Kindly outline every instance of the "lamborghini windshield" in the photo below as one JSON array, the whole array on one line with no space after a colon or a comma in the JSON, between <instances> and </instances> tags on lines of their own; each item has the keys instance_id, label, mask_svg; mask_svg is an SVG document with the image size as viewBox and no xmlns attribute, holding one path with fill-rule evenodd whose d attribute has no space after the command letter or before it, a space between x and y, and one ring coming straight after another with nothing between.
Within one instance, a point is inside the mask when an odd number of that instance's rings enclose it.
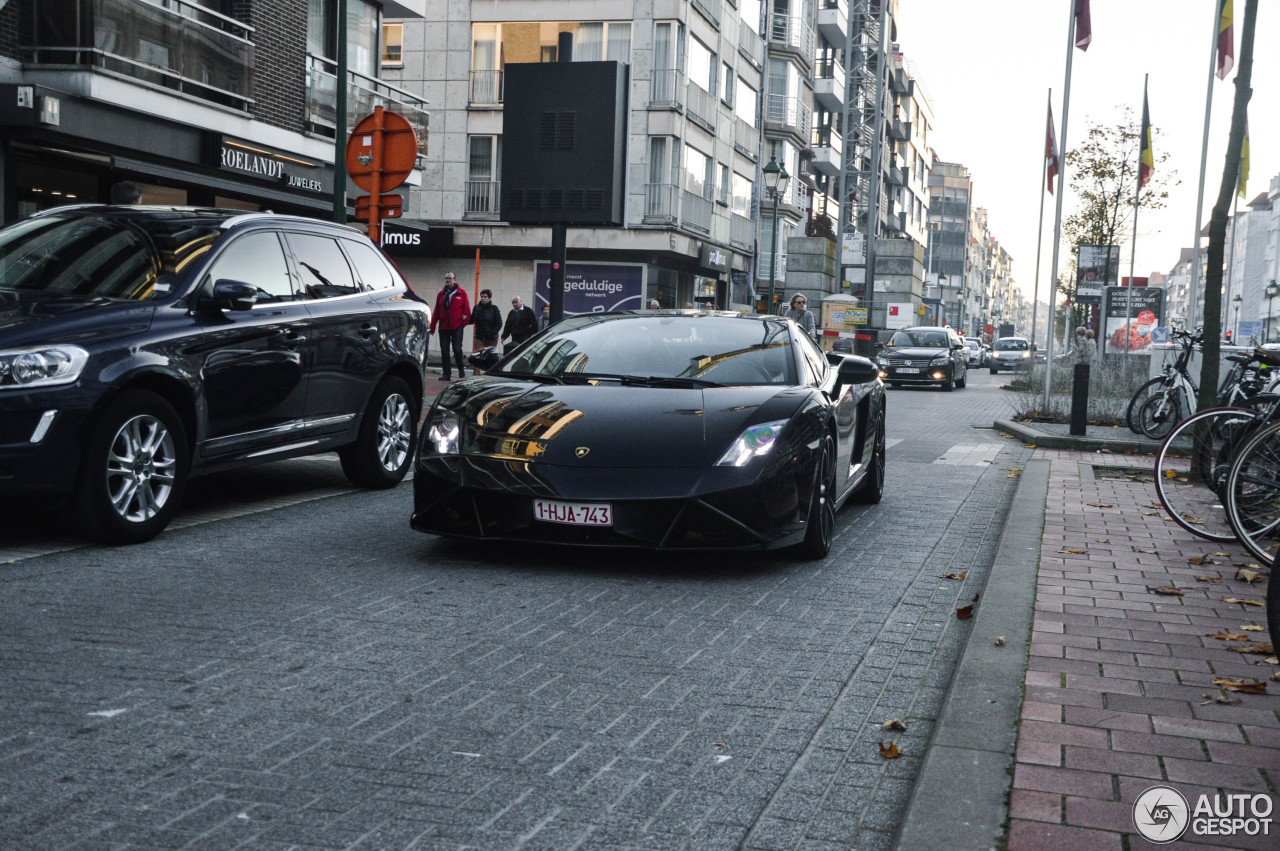
<instances>
[{"instance_id":1,"label":"lamborghini windshield","mask_svg":"<svg viewBox=\"0 0 1280 851\"><path fill-rule=\"evenodd\" d=\"M563 381L618 380L649 383L680 382L701 385L795 384L797 374L789 330L785 322L707 315L641 314L593 314L569 318L551 327L497 367L493 374L532 375Z\"/></svg>"}]
</instances>

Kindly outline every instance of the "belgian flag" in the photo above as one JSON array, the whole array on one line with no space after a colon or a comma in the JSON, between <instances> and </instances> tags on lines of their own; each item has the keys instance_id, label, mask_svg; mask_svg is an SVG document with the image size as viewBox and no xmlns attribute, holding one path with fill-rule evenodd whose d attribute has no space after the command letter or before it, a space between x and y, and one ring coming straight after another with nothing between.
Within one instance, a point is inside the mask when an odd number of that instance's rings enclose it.
<instances>
[{"instance_id":1,"label":"belgian flag","mask_svg":"<svg viewBox=\"0 0 1280 851\"><path fill-rule=\"evenodd\" d=\"M1154 162L1152 142L1152 135L1147 98L1144 92L1144 100L1141 131L1141 145L1139 163L1139 188L1145 187L1154 172Z\"/></svg>"}]
</instances>

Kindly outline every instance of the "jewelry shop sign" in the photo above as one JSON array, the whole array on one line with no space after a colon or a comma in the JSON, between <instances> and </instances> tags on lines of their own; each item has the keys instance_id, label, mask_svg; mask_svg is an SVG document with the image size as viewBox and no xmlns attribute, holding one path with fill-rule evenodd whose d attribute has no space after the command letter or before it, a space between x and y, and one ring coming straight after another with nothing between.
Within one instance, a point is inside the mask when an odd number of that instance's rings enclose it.
<instances>
[{"instance_id":1,"label":"jewelry shop sign","mask_svg":"<svg viewBox=\"0 0 1280 851\"><path fill-rule=\"evenodd\" d=\"M327 194L332 192L332 168L326 164L287 153L273 150L260 145L228 137L222 137L217 148L217 168L240 175L278 183L292 190L309 193Z\"/></svg>"}]
</instances>

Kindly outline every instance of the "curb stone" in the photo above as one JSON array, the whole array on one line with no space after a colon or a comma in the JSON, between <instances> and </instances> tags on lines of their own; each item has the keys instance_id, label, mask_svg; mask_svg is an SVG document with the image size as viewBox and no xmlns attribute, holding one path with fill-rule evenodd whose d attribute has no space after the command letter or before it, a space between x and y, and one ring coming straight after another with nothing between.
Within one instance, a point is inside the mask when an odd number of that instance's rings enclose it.
<instances>
[{"instance_id":1,"label":"curb stone","mask_svg":"<svg viewBox=\"0 0 1280 851\"><path fill-rule=\"evenodd\" d=\"M1049 461L1035 459L1025 467L970 633L956 668L897 837L897 849L996 849L1002 842L1026 669L1050 470ZM1002 648L994 643L999 635L1007 640Z\"/></svg>"},{"instance_id":2,"label":"curb stone","mask_svg":"<svg viewBox=\"0 0 1280 851\"><path fill-rule=\"evenodd\" d=\"M1106 450L1112 452L1130 450L1139 454L1153 454L1160 448L1160 442L1134 435L1126 429L1105 429L1118 432L1117 436L1099 436L1093 433L1082 436L1055 433L1036 427L1032 424L1007 420L995 420L995 430L1011 434L1026 443L1034 443L1038 448L1090 451Z\"/></svg>"}]
</instances>

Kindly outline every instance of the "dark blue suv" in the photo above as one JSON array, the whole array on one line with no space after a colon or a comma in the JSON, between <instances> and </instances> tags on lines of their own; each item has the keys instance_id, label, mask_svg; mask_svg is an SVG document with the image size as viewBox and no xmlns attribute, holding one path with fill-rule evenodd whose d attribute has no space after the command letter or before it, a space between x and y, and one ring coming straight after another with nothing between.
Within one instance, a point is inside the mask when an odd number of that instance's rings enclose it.
<instances>
[{"instance_id":1,"label":"dark blue suv","mask_svg":"<svg viewBox=\"0 0 1280 851\"><path fill-rule=\"evenodd\" d=\"M267 461L336 450L350 480L365 487L392 487L409 469L422 399L429 310L408 291L403 278L366 236L347 226L287 216L212 209L86 206L53 209L0 230L0 495L62 505L82 533L113 543L139 542L157 535L175 514L190 476Z\"/></svg>"}]
</instances>

